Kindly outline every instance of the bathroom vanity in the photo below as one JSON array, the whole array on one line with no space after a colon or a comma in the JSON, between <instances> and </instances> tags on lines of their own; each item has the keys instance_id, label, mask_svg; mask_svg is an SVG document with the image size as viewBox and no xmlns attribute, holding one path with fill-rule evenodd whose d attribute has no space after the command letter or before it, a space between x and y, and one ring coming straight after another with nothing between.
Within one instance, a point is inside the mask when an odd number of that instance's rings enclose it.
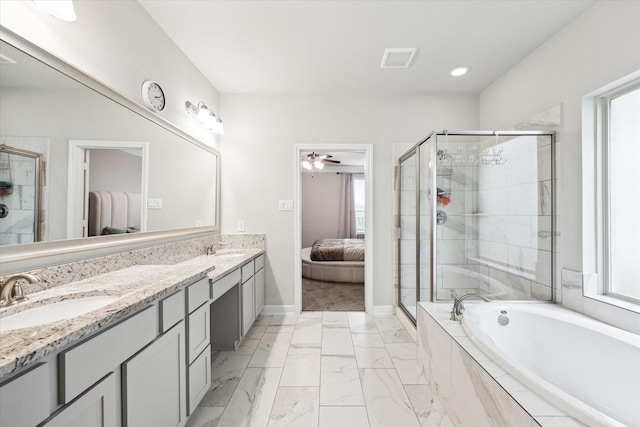
<instances>
[{"instance_id":1,"label":"bathroom vanity","mask_svg":"<svg viewBox=\"0 0 640 427\"><path fill-rule=\"evenodd\" d=\"M62 300L99 295L116 297L115 301L78 317L0 333L0 426L64 426L71 425L94 426L182 426L210 388L211 349L236 349L264 305L264 249L246 249L210 256L199 256L174 265L137 265L42 291L30 296L29 304L38 306ZM6 307L0 315L6 317Z\"/></svg>"}]
</instances>

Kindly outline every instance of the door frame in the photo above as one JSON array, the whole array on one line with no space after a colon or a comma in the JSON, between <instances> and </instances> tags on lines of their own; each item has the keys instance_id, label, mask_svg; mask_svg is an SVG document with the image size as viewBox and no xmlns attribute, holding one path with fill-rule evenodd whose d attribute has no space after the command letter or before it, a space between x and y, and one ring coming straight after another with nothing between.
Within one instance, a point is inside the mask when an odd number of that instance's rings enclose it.
<instances>
[{"instance_id":1,"label":"door frame","mask_svg":"<svg viewBox=\"0 0 640 427\"><path fill-rule=\"evenodd\" d=\"M88 202L85 197L85 183L88 183L88 179L85 175L85 151L93 149L115 149L119 150L138 149L142 150L141 179L141 231L146 231L147 221L148 164L149 142L125 141L69 140L68 194L67 203L67 238L80 238L84 237L82 232L84 219L82 214Z\"/></svg>"},{"instance_id":2,"label":"door frame","mask_svg":"<svg viewBox=\"0 0 640 427\"><path fill-rule=\"evenodd\" d=\"M293 194L294 218L294 309L295 313L302 313L302 258L301 254L302 222L301 206L302 194L301 175L302 177L301 158L303 152L312 151L353 152L364 152L365 202L365 282L364 286L365 302L365 312L373 314L373 292L374 286L373 263L374 224L373 205L374 188L373 183L373 144L298 144L294 145L294 190Z\"/></svg>"}]
</instances>

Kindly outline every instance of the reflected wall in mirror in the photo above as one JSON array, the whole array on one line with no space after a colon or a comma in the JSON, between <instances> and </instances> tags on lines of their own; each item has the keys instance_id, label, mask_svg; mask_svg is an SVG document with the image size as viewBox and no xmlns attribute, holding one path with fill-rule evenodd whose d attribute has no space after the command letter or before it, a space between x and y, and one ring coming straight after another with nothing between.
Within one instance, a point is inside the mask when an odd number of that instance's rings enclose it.
<instances>
[{"instance_id":1,"label":"reflected wall in mirror","mask_svg":"<svg viewBox=\"0 0 640 427\"><path fill-rule=\"evenodd\" d=\"M13 208L34 205L27 186L14 186L13 195L0 194L0 203L11 207L7 216L0 219L0 231L19 228L20 232L1 236L1 244L10 245L75 238L89 235L87 221L88 193L93 190L140 194L138 223L132 223L129 231L139 233L192 228L204 226L218 229L219 195L219 157L217 151L189 138L184 133L171 131L171 126L154 119L153 114L133 110L98 83L93 86L108 93L103 94L73 79L2 40L0 46L2 57L0 68L0 130L2 142L16 149L41 152L44 166L41 181L39 218L30 222L23 220L20 227L9 225L7 218L20 210ZM101 174L97 180L102 188L90 187L82 190L81 202L74 204L69 195L72 186L89 184L91 180L74 180L71 149L72 141L107 141L116 146L133 141L146 145L147 153L122 152L85 152L100 163ZM124 177L125 164L140 163L140 170L127 172L128 178ZM85 231L71 230L78 216L83 219ZM0 158L0 176L3 165L14 164ZM0 187L9 185L2 174ZM112 95L118 102L107 97Z\"/></svg>"}]
</instances>

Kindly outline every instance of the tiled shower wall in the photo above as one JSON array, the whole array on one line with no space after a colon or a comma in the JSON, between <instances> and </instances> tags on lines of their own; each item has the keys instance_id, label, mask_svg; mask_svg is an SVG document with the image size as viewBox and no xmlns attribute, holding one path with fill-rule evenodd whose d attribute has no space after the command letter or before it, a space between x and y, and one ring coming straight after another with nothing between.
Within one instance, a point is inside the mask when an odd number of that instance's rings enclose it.
<instances>
[{"instance_id":1,"label":"tiled shower wall","mask_svg":"<svg viewBox=\"0 0 640 427\"><path fill-rule=\"evenodd\" d=\"M437 186L450 194L451 201L445 206L438 202L438 209L447 213L447 223L437 226L438 264L437 268L438 298L447 299L469 292L484 291L500 299L551 299L552 220L551 211L551 142L550 137L523 136L509 139L501 138L498 146L507 160L503 165L459 166L452 160L439 162ZM471 144L448 142L449 153L456 153L460 145L466 153ZM479 143L479 150L493 147L496 140L492 137Z\"/></svg>"}]
</instances>

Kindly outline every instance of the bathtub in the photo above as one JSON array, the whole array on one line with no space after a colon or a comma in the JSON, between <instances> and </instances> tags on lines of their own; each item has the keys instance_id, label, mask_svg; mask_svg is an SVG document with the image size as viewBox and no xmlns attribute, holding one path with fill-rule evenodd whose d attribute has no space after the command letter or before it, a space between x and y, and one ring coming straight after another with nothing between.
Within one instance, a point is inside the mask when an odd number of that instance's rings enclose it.
<instances>
[{"instance_id":1,"label":"bathtub","mask_svg":"<svg viewBox=\"0 0 640 427\"><path fill-rule=\"evenodd\" d=\"M640 336L616 328L550 303L501 303L496 301L488 304L468 304L462 322L465 331L481 350L530 389L568 414L589 426L619 426L640 427Z\"/></svg>"}]
</instances>

